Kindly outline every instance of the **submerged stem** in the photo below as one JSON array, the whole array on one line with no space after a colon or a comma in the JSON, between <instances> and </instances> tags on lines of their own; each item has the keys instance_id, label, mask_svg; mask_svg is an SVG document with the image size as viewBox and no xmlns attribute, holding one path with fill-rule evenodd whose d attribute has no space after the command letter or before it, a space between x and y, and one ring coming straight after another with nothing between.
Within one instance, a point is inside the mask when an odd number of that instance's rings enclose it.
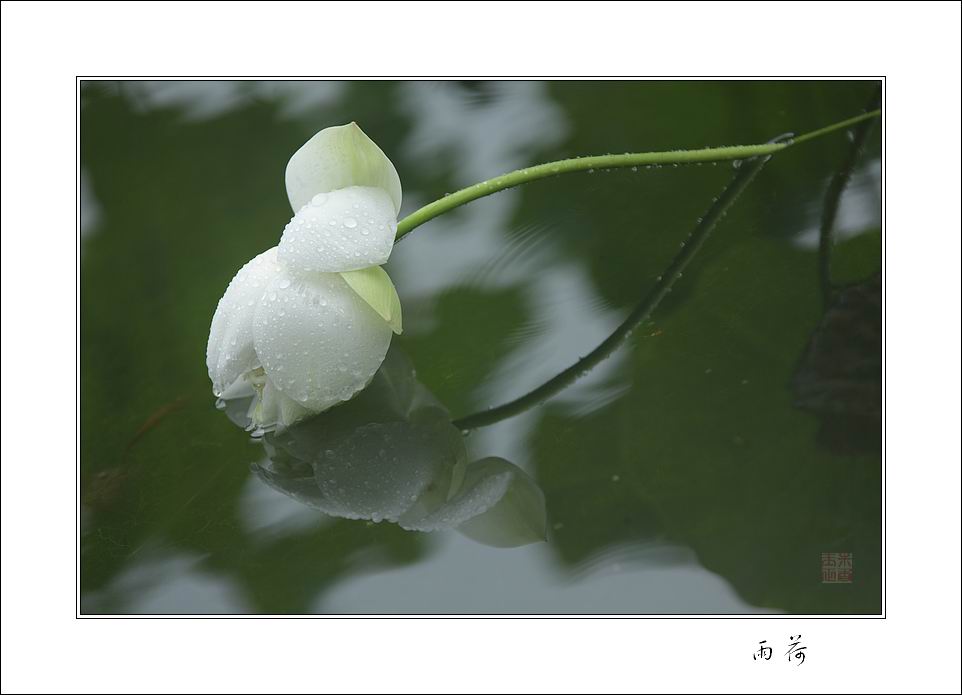
<instances>
[{"instance_id":1,"label":"submerged stem","mask_svg":"<svg viewBox=\"0 0 962 695\"><path fill-rule=\"evenodd\" d=\"M864 151L873 123L866 120L853 131L852 142L840 167L834 174L826 192L819 232L818 263L820 288L824 307L828 307L834 295L831 265L832 251L835 241L835 225L841 197L851 178L855 168ZM875 107L881 102L881 87L873 95L870 106Z\"/></svg>"},{"instance_id":2,"label":"submerged stem","mask_svg":"<svg viewBox=\"0 0 962 695\"><path fill-rule=\"evenodd\" d=\"M751 145L712 147L693 150L614 154L583 157L554 161L510 172L470 186L432 202L407 216L398 223L396 241L423 223L467 203L503 190L541 179L561 174L601 169L715 162L746 159L770 155L799 143L814 139L880 116L880 109L876 109L819 129L787 141Z\"/></svg>"},{"instance_id":3,"label":"submerged stem","mask_svg":"<svg viewBox=\"0 0 962 695\"><path fill-rule=\"evenodd\" d=\"M615 331L586 356L527 394L500 406L455 420L453 424L464 431L487 426L511 417L542 403L567 387L613 353L651 314L671 289L676 280L704 243L717 223L770 157L766 155L752 159L741 166L731 181L690 234L682 249L674 258L659 278L655 285Z\"/></svg>"}]
</instances>

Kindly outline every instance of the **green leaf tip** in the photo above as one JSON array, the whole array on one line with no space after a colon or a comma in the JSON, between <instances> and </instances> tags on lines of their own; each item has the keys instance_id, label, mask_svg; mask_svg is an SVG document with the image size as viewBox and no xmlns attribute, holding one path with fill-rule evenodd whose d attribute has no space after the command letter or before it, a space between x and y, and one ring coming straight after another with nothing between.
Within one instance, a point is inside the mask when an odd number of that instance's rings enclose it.
<instances>
[{"instance_id":1,"label":"green leaf tip","mask_svg":"<svg viewBox=\"0 0 962 695\"><path fill-rule=\"evenodd\" d=\"M395 334L400 334L402 330L402 314L400 301L393 283L385 270L379 265L366 268L340 273L341 276L354 292L359 296L387 322Z\"/></svg>"}]
</instances>

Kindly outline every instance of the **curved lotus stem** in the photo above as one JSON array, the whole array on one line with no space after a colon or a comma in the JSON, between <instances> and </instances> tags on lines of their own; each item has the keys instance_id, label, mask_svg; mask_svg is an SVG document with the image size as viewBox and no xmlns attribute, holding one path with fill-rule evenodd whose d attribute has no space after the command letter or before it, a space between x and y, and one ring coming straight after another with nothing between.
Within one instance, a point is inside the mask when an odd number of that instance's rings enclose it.
<instances>
[{"instance_id":1,"label":"curved lotus stem","mask_svg":"<svg viewBox=\"0 0 962 695\"><path fill-rule=\"evenodd\" d=\"M656 284L616 330L589 354L530 392L505 404L455 420L454 424L465 431L491 425L514 416L544 402L569 386L614 352L655 309L705 241L718 221L773 154L794 145L859 124L866 124L882 114L878 108L797 137L790 134L777 137L762 145L670 152L615 155L567 160L542 165L493 179L499 190L556 174L598 167L607 168L645 164L684 163L749 158L692 232L681 250L661 275ZM403 219L398 226L398 239L420 224L445 211L496 191L477 188L490 182L486 182L462 190L427 206Z\"/></svg>"},{"instance_id":2,"label":"curved lotus stem","mask_svg":"<svg viewBox=\"0 0 962 695\"><path fill-rule=\"evenodd\" d=\"M601 344L581 359L527 394L495 408L469 415L454 421L455 425L464 431L485 427L514 416L544 402L568 387L617 350L639 325L648 318L671 289L676 280L704 243L720 219L770 158L768 154L749 160L739 168L736 174L691 233L681 249L661 275L655 285L615 331L608 336Z\"/></svg>"},{"instance_id":3,"label":"curved lotus stem","mask_svg":"<svg viewBox=\"0 0 962 695\"><path fill-rule=\"evenodd\" d=\"M567 173L618 168L656 166L741 160L771 155L795 145L881 116L881 109L876 109L791 139L752 145L714 147L692 150L615 154L583 157L554 161L514 171L473 185L441 198L408 215L398 223L396 239L400 239L417 227L434 218L467 203L503 190L541 179Z\"/></svg>"}]
</instances>

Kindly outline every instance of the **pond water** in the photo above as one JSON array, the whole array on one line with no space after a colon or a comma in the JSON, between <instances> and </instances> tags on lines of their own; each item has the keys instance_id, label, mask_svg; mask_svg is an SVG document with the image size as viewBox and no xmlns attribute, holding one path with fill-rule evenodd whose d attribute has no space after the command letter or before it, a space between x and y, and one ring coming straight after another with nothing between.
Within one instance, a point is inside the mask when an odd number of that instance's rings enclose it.
<instances>
[{"instance_id":1,"label":"pond water","mask_svg":"<svg viewBox=\"0 0 962 695\"><path fill-rule=\"evenodd\" d=\"M453 528L413 532L350 506L323 510L319 457L328 455L329 418L302 436L254 438L215 406L204 358L211 316L230 279L247 260L276 244L290 214L283 171L291 154L319 129L356 120L395 163L405 192L402 215L461 187L522 167L571 156L764 142L786 132L803 133L859 113L872 104L877 82L573 82L443 83L419 82L86 82L81 88L81 353L80 564L82 613L741 613L878 614L882 609L881 314L881 134L877 124L804 143L773 156L742 191L665 298L621 346L550 397L462 434L444 420L437 426L468 461L499 457L525 472L544 495L547 540L513 548L491 547ZM522 397L590 353L633 312L740 169L729 164L588 172L547 179L483 199L421 226L398 244L387 266L403 304L405 330L393 343L387 365L402 365L408 392L423 394L445 418L462 418ZM409 488L435 438L406 439L404 463L364 469L385 496ZM364 467L379 404L374 390L350 410L359 444L349 452ZM834 209L834 245L819 234Z\"/></svg>"}]
</instances>

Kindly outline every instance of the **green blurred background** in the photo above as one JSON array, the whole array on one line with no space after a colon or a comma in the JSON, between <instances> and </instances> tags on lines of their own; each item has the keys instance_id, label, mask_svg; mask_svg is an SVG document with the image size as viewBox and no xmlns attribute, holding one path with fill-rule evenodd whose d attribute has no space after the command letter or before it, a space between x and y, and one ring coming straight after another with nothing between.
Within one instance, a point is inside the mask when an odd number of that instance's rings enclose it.
<instances>
[{"instance_id":1,"label":"green blurred background","mask_svg":"<svg viewBox=\"0 0 962 695\"><path fill-rule=\"evenodd\" d=\"M669 297L622 349L554 400L467 437L472 457L501 455L527 470L546 492L549 542L510 550L487 549L455 533L412 534L390 524L331 519L267 488L249 471L265 450L215 408L203 356L212 313L232 276L248 259L276 244L290 215L282 173L291 154L318 129L355 120L395 162L405 191L404 214L457 188L527 165L576 155L757 143L789 131L801 133L859 113L871 103L879 84L868 82L85 82L81 91L81 610L86 613L355 612L881 613L881 137L877 123L867 130L864 152L854 134L840 132L780 153L768 163L717 228ZM405 332L394 343L417 368L419 380L458 417L518 397L579 359L608 335L645 294L735 171L731 164L586 173L546 180L484 199L426 224L399 243L388 265L405 309ZM833 301L824 304L818 269L819 230L834 175L851 174L838 205L832 254ZM822 582L822 553L852 553L851 583Z\"/></svg>"}]
</instances>

